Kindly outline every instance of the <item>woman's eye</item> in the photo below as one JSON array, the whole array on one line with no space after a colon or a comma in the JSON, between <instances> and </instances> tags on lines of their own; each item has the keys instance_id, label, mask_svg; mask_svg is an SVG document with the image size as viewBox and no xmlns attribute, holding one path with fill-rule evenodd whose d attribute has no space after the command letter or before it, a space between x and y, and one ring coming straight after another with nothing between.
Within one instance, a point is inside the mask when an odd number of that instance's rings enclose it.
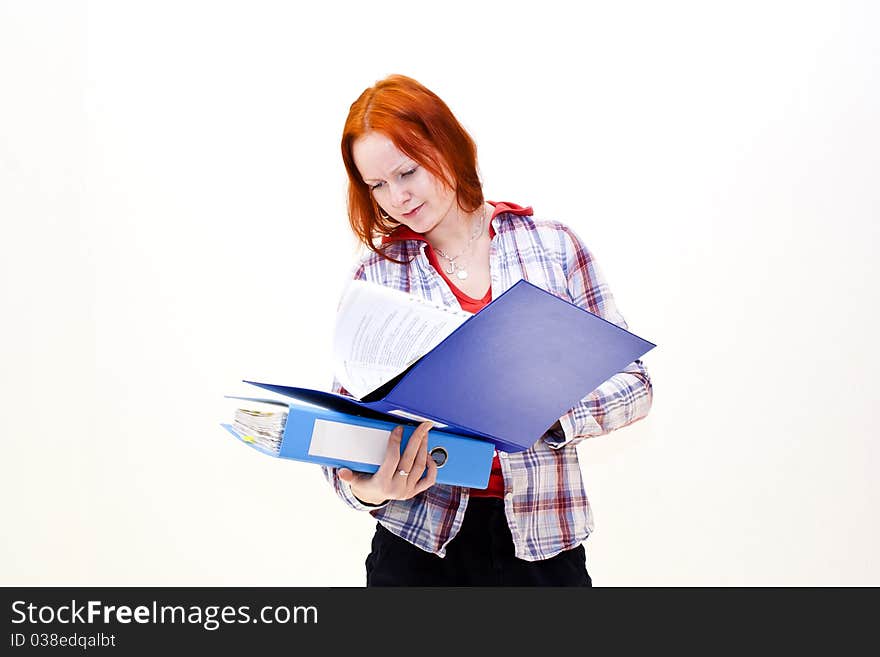
<instances>
[{"instance_id":1,"label":"woman's eye","mask_svg":"<svg viewBox=\"0 0 880 657\"><path fill-rule=\"evenodd\" d=\"M399 174L401 178L410 176L416 172L419 166L414 166L414 167L406 171ZM379 182L369 186L370 191L376 191L381 188L384 184L383 182Z\"/></svg>"}]
</instances>

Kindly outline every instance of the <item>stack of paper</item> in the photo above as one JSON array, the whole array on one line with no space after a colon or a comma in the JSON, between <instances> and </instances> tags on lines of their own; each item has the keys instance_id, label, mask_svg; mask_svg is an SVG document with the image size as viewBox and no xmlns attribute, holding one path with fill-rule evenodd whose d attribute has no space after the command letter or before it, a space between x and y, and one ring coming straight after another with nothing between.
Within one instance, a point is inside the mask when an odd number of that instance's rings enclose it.
<instances>
[{"instance_id":1,"label":"stack of paper","mask_svg":"<svg viewBox=\"0 0 880 657\"><path fill-rule=\"evenodd\" d=\"M236 402L234 413L233 427L240 436L242 440L273 454L277 455L280 451L281 443L288 416L289 406L285 403L276 403L268 400L262 401L241 399Z\"/></svg>"}]
</instances>

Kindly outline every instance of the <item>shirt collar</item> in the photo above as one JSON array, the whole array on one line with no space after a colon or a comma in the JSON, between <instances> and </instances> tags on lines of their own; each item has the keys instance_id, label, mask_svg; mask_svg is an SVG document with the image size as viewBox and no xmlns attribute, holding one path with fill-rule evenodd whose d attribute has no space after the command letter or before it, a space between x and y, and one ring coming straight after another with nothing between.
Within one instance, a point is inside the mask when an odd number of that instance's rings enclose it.
<instances>
[{"instance_id":1,"label":"shirt collar","mask_svg":"<svg viewBox=\"0 0 880 657\"><path fill-rule=\"evenodd\" d=\"M533 210L530 206L524 207L513 203L488 201L493 207L493 212L489 222L495 222L496 218L500 221L503 219L505 214L510 214L522 216L529 216L533 214ZM401 225L396 228L388 235L383 237L381 243L384 244L409 240L415 240L425 242L427 241L423 234L417 233L405 225Z\"/></svg>"}]
</instances>

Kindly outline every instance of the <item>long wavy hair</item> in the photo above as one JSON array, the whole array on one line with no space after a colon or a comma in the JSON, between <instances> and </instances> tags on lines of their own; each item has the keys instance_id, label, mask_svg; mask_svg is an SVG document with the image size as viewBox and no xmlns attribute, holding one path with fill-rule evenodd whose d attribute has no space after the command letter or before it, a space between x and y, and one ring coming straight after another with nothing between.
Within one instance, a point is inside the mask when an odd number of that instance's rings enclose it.
<instances>
[{"instance_id":1,"label":"long wavy hair","mask_svg":"<svg viewBox=\"0 0 880 657\"><path fill-rule=\"evenodd\" d=\"M383 217L369 187L362 179L353 159L352 148L355 141L371 132L378 132L390 139L399 150L422 166L456 193L457 204L465 212L473 212L484 203L482 188L477 169L476 144L442 100L435 94L414 79L396 74L387 77L364 91L351 106L342 135L341 150L349 181L347 206L350 225L358 240L372 251L389 260L394 260L384 254L381 238L390 234L400 224L392 219Z\"/></svg>"}]
</instances>

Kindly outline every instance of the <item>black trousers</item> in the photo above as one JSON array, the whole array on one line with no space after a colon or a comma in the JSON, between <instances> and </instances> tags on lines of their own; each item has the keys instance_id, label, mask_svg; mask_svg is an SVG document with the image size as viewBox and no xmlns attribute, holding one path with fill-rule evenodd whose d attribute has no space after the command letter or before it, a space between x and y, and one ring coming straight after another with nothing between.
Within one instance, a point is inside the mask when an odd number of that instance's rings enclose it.
<instances>
[{"instance_id":1,"label":"black trousers","mask_svg":"<svg viewBox=\"0 0 880 657\"><path fill-rule=\"evenodd\" d=\"M426 552L393 534L378 524L372 543L372 550L365 561L367 587L382 586L592 586L585 564L585 551L582 545L542 561L531 562L515 558L511 534L505 517L503 500L493 498L473 498L468 501L468 506L460 533L448 544L445 559Z\"/></svg>"}]
</instances>

